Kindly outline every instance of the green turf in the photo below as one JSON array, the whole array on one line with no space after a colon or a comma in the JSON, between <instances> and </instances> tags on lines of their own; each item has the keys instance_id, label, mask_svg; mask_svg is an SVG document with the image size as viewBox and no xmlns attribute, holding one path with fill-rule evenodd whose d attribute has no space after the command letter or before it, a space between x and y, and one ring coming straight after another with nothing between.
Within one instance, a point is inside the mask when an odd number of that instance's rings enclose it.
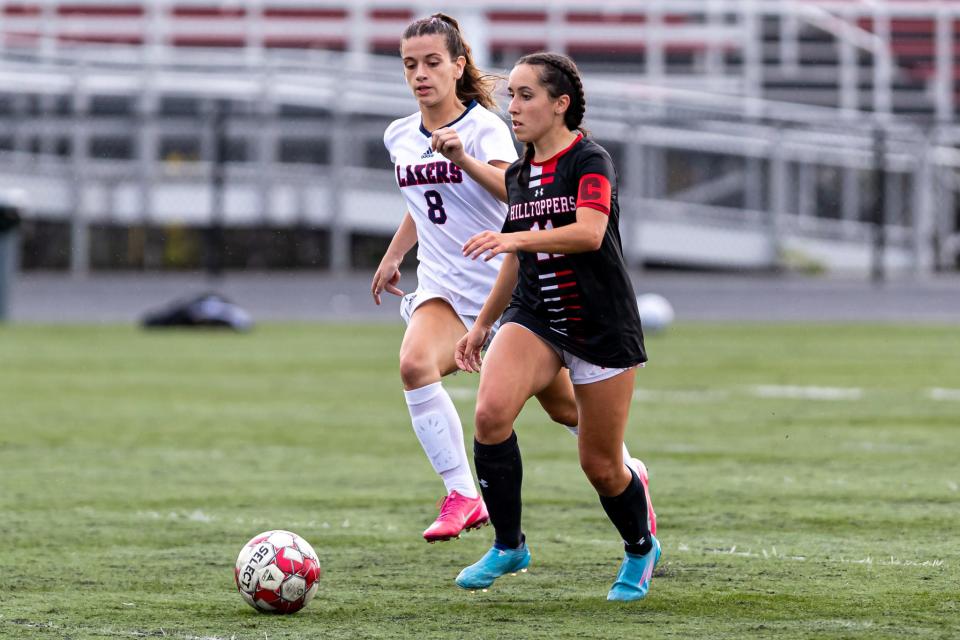
<instances>
[{"instance_id":1,"label":"green turf","mask_svg":"<svg viewBox=\"0 0 960 640\"><path fill-rule=\"evenodd\" d=\"M488 593L471 594L452 585L457 571L480 556L492 541L489 527L442 546L419 539L442 490L410 430L396 371L400 327L273 325L244 336L205 332L146 333L127 327L6 327L0 331L0 637L7 638L415 638L958 638L960 629L960 402L949 391L932 400L930 388L960 389L960 339L955 327L684 325L649 340L652 364L640 373L627 444L649 463L664 555L649 597L639 604L608 604L604 598L619 562L621 545L577 465L573 438L531 405L517 424L525 459L525 527L534 557L529 574L501 579ZM257 615L234 591L233 564L242 542L266 528L290 528L313 542L325 570L317 600L296 616ZM757 398L758 384L776 396L791 387L843 387L840 399ZM470 434L475 376L449 379Z\"/></svg>"}]
</instances>

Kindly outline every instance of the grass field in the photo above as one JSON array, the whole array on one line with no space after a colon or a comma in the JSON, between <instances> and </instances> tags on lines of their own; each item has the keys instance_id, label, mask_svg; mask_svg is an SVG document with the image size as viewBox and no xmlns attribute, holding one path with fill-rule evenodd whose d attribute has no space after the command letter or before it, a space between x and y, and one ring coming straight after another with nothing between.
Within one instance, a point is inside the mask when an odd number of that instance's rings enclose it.
<instances>
[{"instance_id":1,"label":"grass field","mask_svg":"<svg viewBox=\"0 0 960 640\"><path fill-rule=\"evenodd\" d=\"M956 327L681 325L649 340L652 364L640 373L627 444L648 463L664 554L647 600L617 606L603 600L621 558L621 545L576 462L574 439L532 404L517 423L525 461L525 527L534 557L529 574L501 579L488 593L463 593L452 584L457 571L483 554L493 538L489 527L442 546L420 540L442 490L410 431L396 370L400 326L272 325L242 336L207 332L145 333L129 327L9 327L0 329L0 633L2 638L456 638L959 638L960 628L960 342ZM325 571L318 597L306 610L288 618L256 614L234 591L232 570L238 549L250 536L269 528L293 529L314 544ZM470 435L476 377L461 375L448 380Z\"/></svg>"}]
</instances>

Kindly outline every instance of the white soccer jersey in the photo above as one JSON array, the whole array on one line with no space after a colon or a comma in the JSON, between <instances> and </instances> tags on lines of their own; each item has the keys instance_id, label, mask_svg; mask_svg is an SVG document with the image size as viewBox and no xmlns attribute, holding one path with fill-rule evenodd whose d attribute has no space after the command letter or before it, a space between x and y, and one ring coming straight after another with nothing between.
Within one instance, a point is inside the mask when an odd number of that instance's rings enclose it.
<instances>
[{"instance_id":1,"label":"white soccer jersey","mask_svg":"<svg viewBox=\"0 0 960 640\"><path fill-rule=\"evenodd\" d=\"M420 112L412 115L392 122L385 131L384 142L394 164L397 182L417 229L419 266L417 273L419 290L447 292L456 311L461 315L474 316L478 314L496 279L502 260L502 255L486 263L482 259L472 260L463 256L462 247L469 238L484 230L501 231L507 208L457 166L430 148L431 135L422 125ZM463 114L447 126L456 130L468 154L483 162L500 161L511 163L518 157L509 129L497 115L472 100Z\"/></svg>"}]
</instances>

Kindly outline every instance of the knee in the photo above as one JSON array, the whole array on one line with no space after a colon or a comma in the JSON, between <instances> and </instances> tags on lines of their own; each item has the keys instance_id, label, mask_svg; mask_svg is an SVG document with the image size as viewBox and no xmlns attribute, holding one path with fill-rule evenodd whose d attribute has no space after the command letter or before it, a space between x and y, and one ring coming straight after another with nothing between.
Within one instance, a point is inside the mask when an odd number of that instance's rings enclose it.
<instances>
[{"instance_id":1,"label":"knee","mask_svg":"<svg viewBox=\"0 0 960 640\"><path fill-rule=\"evenodd\" d=\"M624 489L624 480L626 473L626 469L621 461L600 456L587 454L582 454L580 458L581 468L596 491L600 494L606 496L619 495Z\"/></svg>"},{"instance_id":2,"label":"knee","mask_svg":"<svg viewBox=\"0 0 960 640\"><path fill-rule=\"evenodd\" d=\"M475 415L475 438L482 444L496 444L504 441L509 437L513 427L513 421L507 410L496 403L482 397L478 397Z\"/></svg>"},{"instance_id":3,"label":"knee","mask_svg":"<svg viewBox=\"0 0 960 640\"><path fill-rule=\"evenodd\" d=\"M562 425L569 427L574 427L578 425L579 419L576 403L570 402L547 408L547 412L551 420Z\"/></svg>"},{"instance_id":4,"label":"knee","mask_svg":"<svg viewBox=\"0 0 960 640\"><path fill-rule=\"evenodd\" d=\"M433 382L439 377L435 367L428 360L425 354L410 350L401 350L399 361L400 376L405 389L409 390L419 388Z\"/></svg>"}]
</instances>

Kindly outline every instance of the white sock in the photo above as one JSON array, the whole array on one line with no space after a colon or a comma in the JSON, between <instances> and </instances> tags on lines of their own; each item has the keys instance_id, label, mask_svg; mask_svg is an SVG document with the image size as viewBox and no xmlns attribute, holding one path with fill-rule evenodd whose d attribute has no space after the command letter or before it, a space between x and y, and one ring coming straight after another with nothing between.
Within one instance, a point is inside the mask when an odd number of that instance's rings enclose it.
<instances>
[{"instance_id":1,"label":"white sock","mask_svg":"<svg viewBox=\"0 0 960 640\"><path fill-rule=\"evenodd\" d=\"M631 458L629 451L625 443L623 443L623 457L625 464L628 463ZM578 426L566 426L569 432L576 437L579 437L579 430Z\"/></svg>"},{"instance_id":2,"label":"white sock","mask_svg":"<svg viewBox=\"0 0 960 640\"><path fill-rule=\"evenodd\" d=\"M453 401L443 387L441 381L416 389L404 392L415 433L434 469L443 480L448 494L455 490L465 497L474 498L478 495L466 453L461 422Z\"/></svg>"}]
</instances>

